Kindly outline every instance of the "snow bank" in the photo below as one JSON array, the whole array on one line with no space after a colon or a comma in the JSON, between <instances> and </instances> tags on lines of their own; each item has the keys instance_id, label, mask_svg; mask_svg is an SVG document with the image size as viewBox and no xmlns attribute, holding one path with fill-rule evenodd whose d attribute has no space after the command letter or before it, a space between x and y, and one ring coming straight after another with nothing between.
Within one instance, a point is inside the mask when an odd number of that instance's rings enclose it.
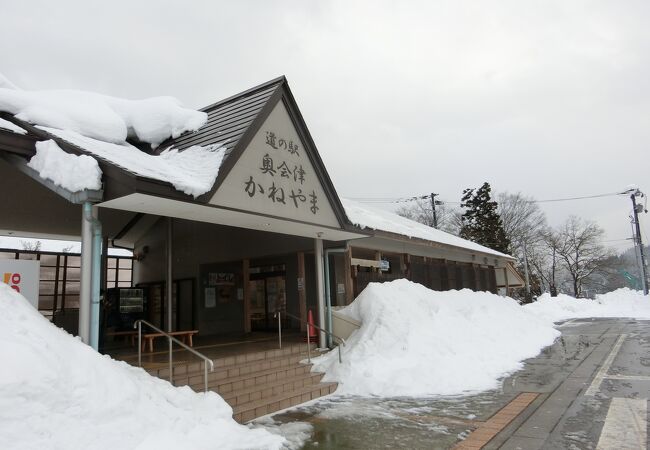
<instances>
[{"instance_id":1,"label":"snow bank","mask_svg":"<svg viewBox=\"0 0 650 450\"><path fill-rule=\"evenodd\" d=\"M101 180L102 172L96 160L90 156L84 155L75 155L67 153L60 148L54 140L35 142L36 153L30 160L27 165L38 172L41 178L50 180L55 184L66 189L71 192L76 192L86 190L100 190L102 186Z\"/></svg>"},{"instance_id":2,"label":"snow bank","mask_svg":"<svg viewBox=\"0 0 650 450\"><path fill-rule=\"evenodd\" d=\"M211 189L217 177L226 149L219 144L205 146L193 146L182 151L174 149L168 149L157 155L148 154L127 143L123 144L115 144L91 138L70 130L61 130L45 127L39 127L46 131L135 174L144 177L171 183L176 189L194 197L198 197Z\"/></svg>"},{"instance_id":3,"label":"snow bank","mask_svg":"<svg viewBox=\"0 0 650 450\"><path fill-rule=\"evenodd\" d=\"M442 231L403 217L391 212L366 206L354 201L342 198L341 201L343 205L347 216L352 223L362 228L368 228L403 235L409 237L423 239L448 245L477 251L488 254L499 256L509 256L502 253Z\"/></svg>"},{"instance_id":4,"label":"snow bank","mask_svg":"<svg viewBox=\"0 0 650 450\"><path fill-rule=\"evenodd\" d=\"M231 417L232 409L216 393L196 394L189 387L175 388L167 382L150 376L143 370L98 354L89 347L48 322L21 296L4 284L0 283L0 389L0 448L16 450L27 449L140 449L278 449L285 439L261 429L253 429L237 424Z\"/></svg>"},{"instance_id":5,"label":"snow bank","mask_svg":"<svg viewBox=\"0 0 650 450\"><path fill-rule=\"evenodd\" d=\"M552 297L548 294L544 294L536 301L523 307L527 311L552 322L556 322L574 318L586 318L599 317L622 318L650 319L650 298L645 296L639 291L624 288L597 296L595 300L587 299L579 299L566 295L561 294L556 297Z\"/></svg>"},{"instance_id":6,"label":"snow bank","mask_svg":"<svg viewBox=\"0 0 650 450\"><path fill-rule=\"evenodd\" d=\"M0 77L0 110L13 114L18 118L34 124L65 130L71 130L95 139L118 144L124 143L128 137L149 143L154 148L169 137L177 137L186 131L195 131L207 122L207 113L184 108L178 100L172 97L158 97L140 100L127 100L94 93L72 90L56 90L30 91L18 89L10 83L4 77Z\"/></svg>"},{"instance_id":7,"label":"snow bank","mask_svg":"<svg viewBox=\"0 0 650 450\"><path fill-rule=\"evenodd\" d=\"M326 372L325 381L340 381L337 394L400 396L452 395L485 390L496 387L500 378L522 367L521 361L537 355L543 347L550 345L560 334L549 322L525 311L516 301L485 292L473 292L469 290L437 292L418 284L402 279L386 283L370 283L354 302L340 312L362 322L361 328L351 336L343 350L343 363L339 365L337 352L331 352L315 360L314 370Z\"/></svg>"}]
</instances>

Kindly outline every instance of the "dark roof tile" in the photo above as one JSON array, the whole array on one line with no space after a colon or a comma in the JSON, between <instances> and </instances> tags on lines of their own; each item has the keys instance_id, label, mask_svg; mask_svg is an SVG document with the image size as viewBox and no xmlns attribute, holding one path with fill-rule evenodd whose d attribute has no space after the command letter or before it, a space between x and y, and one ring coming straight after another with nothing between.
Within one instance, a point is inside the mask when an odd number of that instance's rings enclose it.
<instances>
[{"instance_id":1,"label":"dark roof tile","mask_svg":"<svg viewBox=\"0 0 650 450\"><path fill-rule=\"evenodd\" d=\"M226 147L226 159L275 92L285 81L285 77L281 77L201 109L208 114L208 120L205 125L195 132L185 134L173 140L166 142L162 148L168 148L172 146L180 150L186 149L194 145L207 145L221 143Z\"/></svg>"}]
</instances>

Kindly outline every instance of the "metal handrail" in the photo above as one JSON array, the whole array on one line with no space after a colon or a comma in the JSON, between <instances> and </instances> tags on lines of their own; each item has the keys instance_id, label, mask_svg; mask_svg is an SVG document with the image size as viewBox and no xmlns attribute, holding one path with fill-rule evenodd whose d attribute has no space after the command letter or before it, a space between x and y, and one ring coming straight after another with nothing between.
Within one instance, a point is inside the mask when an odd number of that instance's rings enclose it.
<instances>
[{"instance_id":1,"label":"metal handrail","mask_svg":"<svg viewBox=\"0 0 650 450\"><path fill-rule=\"evenodd\" d=\"M311 364L311 355L310 342L309 327L315 328L339 340L343 346L347 345L345 339L334 334L329 331L324 329L301 318L287 312L275 311L274 317L278 317L278 332L279 348L282 348L282 338L281 315L282 314L297 320L303 323L307 324L307 348L308 360ZM338 346L339 363L342 363L341 349L341 345Z\"/></svg>"},{"instance_id":2,"label":"metal handrail","mask_svg":"<svg viewBox=\"0 0 650 450\"><path fill-rule=\"evenodd\" d=\"M173 356L171 342L175 342L179 345L204 361L204 388L206 393L208 390L208 364L210 367L210 372L214 372L214 362L212 360L201 353L188 346L173 336L150 323L142 319L134 321L134 328L138 328L138 367L142 366L141 357L142 359L142 324L144 324L167 337L170 341L169 352L169 380L173 385Z\"/></svg>"}]
</instances>

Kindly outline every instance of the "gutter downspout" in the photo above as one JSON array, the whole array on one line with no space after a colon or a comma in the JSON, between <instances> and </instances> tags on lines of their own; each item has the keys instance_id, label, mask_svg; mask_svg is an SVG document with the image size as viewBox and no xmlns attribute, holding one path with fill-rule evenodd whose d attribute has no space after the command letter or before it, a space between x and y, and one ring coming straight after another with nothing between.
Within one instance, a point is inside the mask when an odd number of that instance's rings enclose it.
<instances>
[{"instance_id":1,"label":"gutter downspout","mask_svg":"<svg viewBox=\"0 0 650 450\"><path fill-rule=\"evenodd\" d=\"M346 248L335 248L331 249L324 249L324 261L325 283L325 292L327 315L327 321L325 329L330 333L334 332L333 331L332 320L332 313L330 281L329 256L332 253L344 253L346 250ZM328 348L332 348L332 338L329 333L327 336L327 344Z\"/></svg>"},{"instance_id":2,"label":"gutter downspout","mask_svg":"<svg viewBox=\"0 0 650 450\"><path fill-rule=\"evenodd\" d=\"M101 223L98 219L98 207L94 206L89 202L83 203L84 221L88 223L92 229L91 273L90 296L89 344L94 350L98 351L99 335L100 297L101 271L102 233L102 227Z\"/></svg>"}]
</instances>

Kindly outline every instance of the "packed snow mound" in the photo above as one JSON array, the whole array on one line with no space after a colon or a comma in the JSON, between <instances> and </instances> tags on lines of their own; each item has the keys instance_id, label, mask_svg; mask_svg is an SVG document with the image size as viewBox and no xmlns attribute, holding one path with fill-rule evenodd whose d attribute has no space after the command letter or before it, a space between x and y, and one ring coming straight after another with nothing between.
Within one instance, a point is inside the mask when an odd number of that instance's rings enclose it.
<instances>
[{"instance_id":1,"label":"packed snow mound","mask_svg":"<svg viewBox=\"0 0 650 450\"><path fill-rule=\"evenodd\" d=\"M413 238L418 238L453 246L477 251L488 254L499 256L509 256L502 253L443 231L406 218L392 212L370 207L349 199L342 198L341 201L343 205L347 216L352 223L363 229L367 228L377 230L398 234Z\"/></svg>"},{"instance_id":2,"label":"packed snow mound","mask_svg":"<svg viewBox=\"0 0 650 450\"><path fill-rule=\"evenodd\" d=\"M324 381L339 381L338 394L390 396L412 396L453 395L496 388L502 377L521 368L523 360L536 356L542 348L552 344L560 334L550 322L527 312L515 300L484 292L475 292L468 290L438 292L404 279L383 283L370 283L354 302L340 312L362 323L362 327L353 334L342 348L343 363L339 365L337 352L331 352L316 359L313 370L326 372Z\"/></svg>"},{"instance_id":3,"label":"packed snow mound","mask_svg":"<svg viewBox=\"0 0 650 450\"><path fill-rule=\"evenodd\" d=\"M195 393L188 387L177 388L162 380L149 375L143 370L101 355L48 321L20 295L0 282L0 358L2 365L0 372L0 448L16 450L53 449L139 449L279 449L283 444L284 438L262 429L252 429L236 423L232 418L232 410L217 393Z\"/></svg>"},{"instance_id":4,"label":"packed snow mound","mask_svg":"<svg viewBox=\"0 0 650 450\"><path fill-rule=\"evenodd\" d=\"M214 184L224 158L226 149L220 144L215 144L204 146L193 146L182 151L173 148L167 149L157 155L148 154L127 143L121 144L115 144L91 138L70 130L61 130L45 127L39 127L47 132L81 148L92 154L127 170L137 175L170 183L178 190L192 196L197 197L209 191Z\"/></svg>"},{"instance_id":5,"label":"packed snow mound","mask_svg":"<svg viewBox=\"0 0 650 450\"><path fill-rule=\"evenodd\" d=\"M549 294L543 294L536 302L523 306L527 311L553 322L577 318L596 318L600 317L621 318L650 319L650 298L643 295L642 291L637 291L626 288L622 288L605 294L597 295L595 299L576 298L562 294L552 298Z\"/></svg>"},{"instance_id":6,"label":"packed snow mound","mask_svg":"<svg viewBox=\"0 0 650 450\"><path fill-rule=\"evenodd\" d=\"M19 119L38 125L77 132L85 136L108 142L120 144L126 142L127 137L150 143L153 149L168 138L180 136L184 131L195 131L207 122L207 113L184 108L178 100L172 97L158 97L139 100L129 100L88 92L73 90L54 90L32 91L18 89L4 78L0 76L0 111L9 112Z\"/></svg>"},{"instance_id":7,"label":"packed snow mound","mask_svg":"<svg viewBox=\"0 0 650 450\"><path fill-rule=\"evenodd\" d=\"M64 188L71 192L76 192L88 189L93 190L99 190L102 186L101 182L102 172L97 162L93 157L85 155L75 155L67 153L60 148L55 141L51 140L35 142L36 153L30 160L27 165L38 172L41 178L50 180L56 185Z\"/></svg>"}]
</instances>

